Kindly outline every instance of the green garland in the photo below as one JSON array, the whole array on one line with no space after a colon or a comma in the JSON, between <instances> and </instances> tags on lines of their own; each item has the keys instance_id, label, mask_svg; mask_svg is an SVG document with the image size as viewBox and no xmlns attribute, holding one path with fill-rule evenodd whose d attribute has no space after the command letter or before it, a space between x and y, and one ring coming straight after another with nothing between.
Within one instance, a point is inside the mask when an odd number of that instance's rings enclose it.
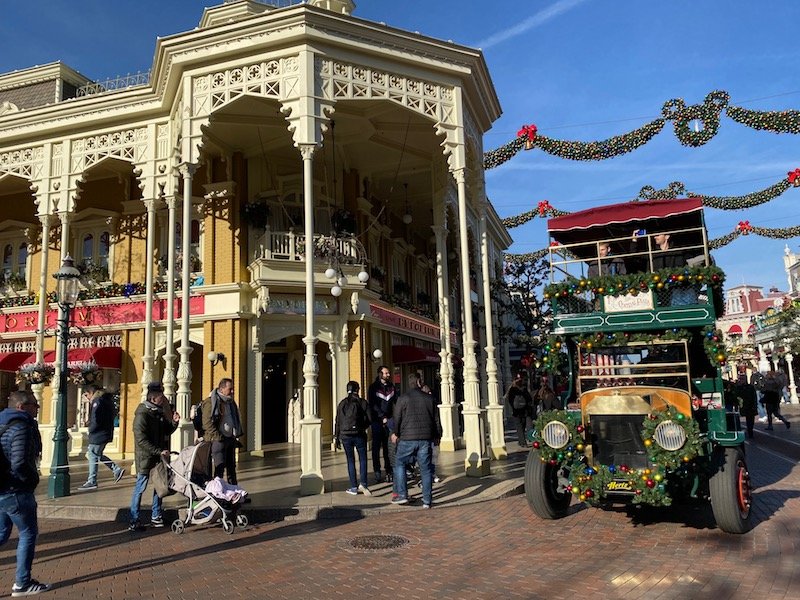
<instances>
[{"instance_id":1,"label":"green garland","mask_svg":"<svg viewBox=\"0 0 800 600\"><path fill-rule=\"evenodd\" d=\"M587 142L559 140L536 134L535 126L525 126L535 132L531 137L522 134L526 127L518 133L518 137L503 146L485 153L483 161L485 170L494 168L509 160L524 148L529 149L536 147L552 155L571 160L602 160L626 154L645 144L661 131L667 121L673 121L674 133L682 145L696 147L706 144L718 133L722 110L734 121L757 130L796 134L800 133L800 111L795 110L775 111L757 111L729 105L729 95L726 91L716 90L709 93L702 103L687 106L682 98L669 99L662 107L662 117L652 121L633 131L601 141ZM695 120L703 122L703 128L696 132L688 125Z\"/></svg>"},{"instance_id":2,"label":"green garland","mask_svg":"<svg viewBox=\"0 0 800 600\"><path fill-rule=\"evenodd\" d=\"M710 196L689 194L690 197L697 197L701 198L703 205L716 209L729 210L740 210L750 208L770 201L786 192L793 185L785 178L764 189L741 196Z\"/></svg>"},{"instance_id":3,"label":"green garland","mask_svg":"<svg viewBox=\"0 0 800 600\"><path fill-rule=\"evenodd\" d=\"M722 366L726 365L728 353L725 345L723 333L719 330L716 330L709 326L703 329L704 341L704 349L712 364Z\"/></svg>"},{"instance_id":4,"label":"green garland","mask_svg":"<svg viewBox=\"0 0 800 600\"><path fill-rule=\"evenodd\" d=\"M548 254L548 249L543 249L533 252L520 254L508 253L504 254L504 261L509 262L536 262L540 260Z\"/></svg>"},{"instance_id":5,"label":"green garland","mask_svg":"<svg viewBox=\"0 0 800 600\"><path fill-rule=\"evenodd\" d=\"M673 470L690 461L700 454L703 445L698 422L694 419L688 418L673 406L669 406L667 410L649 414L644 421L642 436L647 451L648 457L651 462ZM658 445L653 438L657 427L667 421L671 421L681 427L686 435L686 441L680 449L673 451L667 450Z\"/></svg>"},{"instance_id":6,"label":"green garland","mask_svg":"<svg viewBox=\"0 0 800 600\"><path fill-rule=\"evenodd\" d=\"M567 297L571 295L581 295L589 291L600 296L607 295L616 296L630 294L636 295L641 291L678 287L684 287L701 283L708 283L713 289L721 288L725 279L725 273L718 267L712 265L666 269L659 270L653 273L649 272L618 275L606 275L593 278L571 278L563 282L550 284L544 288L544 298L554 300L561 297Z\"/></svg>"},{"instance_id":7,"label":"green garland","mask_svg":"<svg viewBox=\"0 0 800 600\"><path fill-rule=\"evenodd\" d=\"M584 450L583 425L577 422L573 414L563 410L551 410L542 412L536 420L529 436L533 448L539 452L539 456L542 462L569 462L580 459L583 455ZM552 448L543 440L541 433L547 424L553 421L562 422L568 429L570 436L569 442L563 448L557 449Z\"/></svg>"},{"instance_id":8,"label":"green garland","mask_svg":"<svg viewBox=\"0 0 800 600\"><path fill-rule=\"evenodd\" d=\"M666 475L665 469L661 466L651 469L630 469L626 465L589 467L582 463L575 463L570 466L570 483L566 489L577 496L580 501L593 505L601 503L608 495L608 485L613 481L617 481L628 487L633 494L632 503L637 504L646 504L654 506L669 506L673 501L666 491L664 480Z\"/></svg>"},{"instance_id":9,"label":"green garland","mask_svg":"<svg viewBox=\"0 0 800 600\"><path fill-rule=\"evenodd\" d=\"M566 356L563 350L564 342L562 338L555 336L549 336L543 347L542 363L541 365L542 369L548 372L555 373L559 371L566 360Z\"/></svg>"}]
</instances>

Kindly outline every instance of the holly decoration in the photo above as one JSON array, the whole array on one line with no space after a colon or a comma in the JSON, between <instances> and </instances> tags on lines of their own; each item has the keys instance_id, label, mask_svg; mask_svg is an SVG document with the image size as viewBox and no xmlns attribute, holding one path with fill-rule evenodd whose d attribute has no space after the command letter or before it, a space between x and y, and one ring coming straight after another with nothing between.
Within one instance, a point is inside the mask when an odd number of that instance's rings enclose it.
<instances>
[{"instance_id":1,"label":"holly decoration","mask_svg":"<svg viewBox=\"0 0 800 600\"><path fill-rule=\"evenodd\" d=\"M529 436L533 448L539 452L539 456L542 462L555 460L559 463L568 463L581 458L584 451L583 427L573 414L563 410L543 411L537 418ZM564 447L557 449L550 447L540 435L546 425L553 421L557 421L563 423L569 431L569 441Z\"/></svg>"},{"instance_id":2,"label":"holly decoration","mask_svg":"<svg viewBox=\"0 0 800 600\"><path fill-rule=\"evenodd\" d=\"M694 459L701 452L702 444L699 427L697 421L684 415L673 406L669 406L666 410L652 413L645 418L641 434L645 444L649 460L653 463L665 467L670 470L674 470ZM671 421L682 427L686 435L686 441L680 449L673 451L666 450L657 444L653 438L656 428L665 421Z\"/></svg>"},{"instance_id":3,"label":"holly decoration","mask_svg":"<svg viewBox=\"0 0 800 600\"><path fill-rule=\"evenodd\" d=\"M609 492L608 487L612 481L619 482L633 493L632 503L637 505L641 503L656 506L669 506L672 502L665 485L666 472L662 465L644 469L632 469L624 465L615 465L591 467L587 466L583 463L575 463L569 467L569 485L568 490L580 500L591 505L597 505L607 498Z\"/></svg>"}]
</instances>

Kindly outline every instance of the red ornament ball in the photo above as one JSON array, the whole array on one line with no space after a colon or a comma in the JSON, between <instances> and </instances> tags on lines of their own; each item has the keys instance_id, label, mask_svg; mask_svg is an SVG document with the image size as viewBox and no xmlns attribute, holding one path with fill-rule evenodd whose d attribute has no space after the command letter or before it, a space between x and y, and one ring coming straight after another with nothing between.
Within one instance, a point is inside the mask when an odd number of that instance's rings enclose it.
<instances>
[{"instance_id":1,"label":"red ornament ball","mask_svg":"<svg viewBox=\"0 0 800 600\"><path fill-rule=\"evenodd\" d=\"M532 448L539 449L540 447L540 443L538 441L534 441L532 445L534 447Z\"/></svg>"},{"instance_id":2,"label":"red ornament ball","mask_svg":"<svg viewBox=\"0 0 800 600\"><path fill-rule=\"evenodd\" d=\"M584 493L584 495L588 498L594 497L593 496L594 494L592 490L591 489L587 489Z\"/></svg>"},{"instance_id":3,"label":"red ornament ball","mask_svg":"<svg viewBox=\"0 0 800 600\"><path fill-rule=\"evenodd\" d=\"M576 429L578 433L582 433L584 431L584 427L582 425L578 425L576 428Z\"/></svg>"},{"instance_id":4,"label":"red ornament ball","mask_svg":"<svg viewBox=\"0 0 800 600\"><path fill-rule=\"evenodd\" d=\"M651 479L647 479L646 482L645 482L648 488L654 488L656 483L655 481Z\"/></svg>"}]
</instances>

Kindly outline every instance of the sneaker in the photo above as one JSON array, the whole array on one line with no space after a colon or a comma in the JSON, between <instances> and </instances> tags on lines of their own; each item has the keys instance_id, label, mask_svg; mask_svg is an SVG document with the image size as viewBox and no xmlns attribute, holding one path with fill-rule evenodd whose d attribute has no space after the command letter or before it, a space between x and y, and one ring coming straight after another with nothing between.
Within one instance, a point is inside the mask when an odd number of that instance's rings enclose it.
<instances>
[{"instance_id":1,"label":"sneaker","mask_svg":"<svg viewBox=\"0 0 800 600\"><path fill-rule=\"evenodd\" d=\"M138 521L136 522L132 522L129 524L128 531L131 532L138 532L145 531L146 528L140 523Z\"/></svg>"},{"instance_id":2,"label":"sneaker","mask_svg":"<svg viewBox=\"0 0 800 600\"><path fill-rule=\"evenodd\" d=\"M424 503L422 506L423 509L430 509L432 505Z\"/></svg>"},{"instance_id":3,"label":"sneaker","mask_svg":"<svg viewBox=\"0 0 800 600\"><path fill-rule=\"evenodd\" d=\"M770 431L774 430L772 429L774 428L770 425L765 428L765 430Z\"/></svg>"},{"instance_id":4,"label":"sneaker","mask_svg":"<svg viewBox=\"0 0 800 600\"><path fill-rule=\"evenodd\" d=\"M433 483L440 483L441 480L439 476L438 475L434 475L433 478Z\"/></svg>"},{"instance_id":5,"label":"sneaker","mask_svg":"<svg viewBox=\"0 0 800 600\"><path fill-rule=\"evenodd\" d=\"M791 423L788 421L784 421L786 427L788 430L791 426Z\"/></svg>"},{"instance_id":6,"label":"sneaker","mask_svg":"<svg viewBox=\"0 0 800 600\"><path fill-rule=\"evenodd\" d=\"M392 498L391 502L392 504L401 505L409 503L408 502L408 498L404 497L397 496Z\"/></svg>"},{"instance_id":7,"label":"sneaker","mask_svg":"<svg viewBox=\"0 0 800 600\"><path fill-rule=\"evenodd\" d=\"M359 491L366 496L371 496L372 494L368 487L362 484L358 486L358 491Z\"/></svg>"},{"instance_id":8,"label":"sneaker","mask_svg":"<svg viewBox=\"0 0 800 600\"><path fill-rule=\"evenodd\" d=\"M151 519L150 526L154 528L160 528L164 527L163 517L162 516L158 516L156 517L152 517Z\"/></svg>"},{"instance_id":9,"label":"sneaker","mask_svg":"<svg viewBox=\"0 0 800 600\"><path fill-rule=\"evenodd\" d=\"M347 494L352 495L357 495L358 493L358 488L356 487L351 487L353 488L348 488L346 491Z\"/></svg>"},{"instance_id":10,"label":"sneaker","mask_svg":"<svg viewBox=\"0 0 800 600\"><path fill-rule=\"evenodd\" d=\"M77 488L77 491L87 491L96 490L98 486L97 485L96 483L92 483L87 481L87 482Z\"/></svg>"},{"instance_id":11,"label":"sneaker","mask_svg":"<svg viewBox=\"0 0 800 600\"><path fill-rule=\"evenodd\" d=\"M375 479L375 483L378 484L383 482L383 478L380 471L376 471L374 475Z\"/></svg>"},{"instance_id":12,"label":"sneaker","mask_svg":"<svg viewBox=\"0 0 800 600\"><path fill-rule=\"evenodd\" d=\"M115 474L114 477L114 482L117 483L122 479L125 474L125 469L120 468Z\"/></svg>"},{"instance_id":13,"label":"sneaker","mask_svg":"<svg viewBox=\"0 0 800 600\"><path fill-rule=\"evenodd\" d=\"M767 421L767 417L765 416L761 417L759 417L758 421L761 423L766 423Z\"/></svg>"},{"instance_id":14,"label":"sneaker","mask_svg":"<svg viewBox=\"0 0 800 600\"><path fill-rule=\"evenodd\" d=\"M387 471L386 476L386 481L390 483L394 482L393 481L393 474L391 471Z\"/></svg>"},{"instance_id":15,"label":"sneaker","mask_svg":"<svg viewBox=\"0 0 800 600\"><path fill-rule=\"evenodd\" d=\"M34 595L48 591L51 585L39 582L32 578L25 587L19 586L15 583L12 587L12 597L18 597Z\"/></svg>"}]
</instances>

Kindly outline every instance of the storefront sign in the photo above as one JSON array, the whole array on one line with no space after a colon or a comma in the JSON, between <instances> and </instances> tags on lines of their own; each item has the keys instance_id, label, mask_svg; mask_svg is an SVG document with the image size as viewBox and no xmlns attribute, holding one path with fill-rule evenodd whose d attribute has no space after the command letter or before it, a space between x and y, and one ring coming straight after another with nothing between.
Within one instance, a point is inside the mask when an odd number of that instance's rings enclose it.
<instances>
[{"instance_id":1,"label":"storefront sign","mask_svg":"<svg viewBox=\"0 0 800 600\"><path fill-rule=\"evenodd\" d=\"M370 310L371 316L379 320L381 324L387 326L402 330L409 335L419 338L423 338L438 342L440 339L440 328L432 323L386 308L378 306L374 304L370 304Z\"/></svg>"},{"instance_id":2,"label":"storefront sign","mask_svg":"<svg viewBox=\"0 0 800 600\"><path fill-rule=\"evenodd\" d=\"M654 305L653 301L652 290L645 292L641 292L636 295L629 294L617 296L604 296L604 308L606 313L615 313L648 310L653 310Z\"/></svg>"},{"instance_id":3,"label":"storefront sign","mask_svg":"<svg viewBox=\"0 0 800 600\"><path fill-rule=\"evenodd\" d=\"M82 327L103 326L122 326L130 324L146 322L146 303L142 301L102 305L77 306L72 312L72 324ZM38 311L0 315L0 332L5 333L35 331L38 323ZM153 318L157 321L165 320L167 316L167 300L155 300L153 304ZM204 315L204 296L195 296L190 298L189 307L191 315ZM58 317L58 310L49 309L46 313L45 328L52 328L56 326ZM181 317L182 302L176 299L174 313L176 320Z\"/></svg>"},{"instance_id":4,"label":"storefront sign","mask_svg":"<svg viewBox=\"0 0 800 600\"><path fill-rule=\"evenodd\" d=\"M269 305L266 313L271 314L304 315L306 312L306 304L305 297L301 296L277 295L271 295L269 299ZM315 298L314 307L314 315L333 315L338 314L338 304L336 299L332 298Z\"/></svg>"}]
</instances>

